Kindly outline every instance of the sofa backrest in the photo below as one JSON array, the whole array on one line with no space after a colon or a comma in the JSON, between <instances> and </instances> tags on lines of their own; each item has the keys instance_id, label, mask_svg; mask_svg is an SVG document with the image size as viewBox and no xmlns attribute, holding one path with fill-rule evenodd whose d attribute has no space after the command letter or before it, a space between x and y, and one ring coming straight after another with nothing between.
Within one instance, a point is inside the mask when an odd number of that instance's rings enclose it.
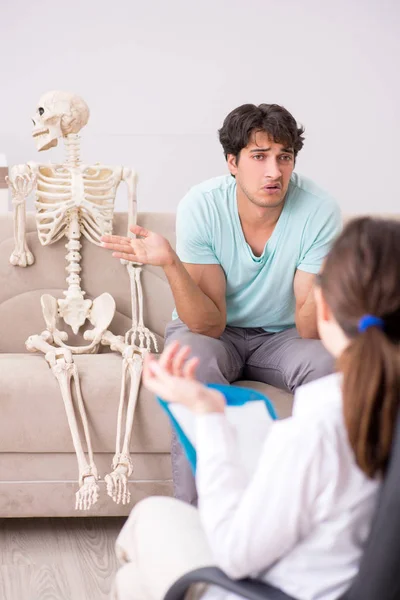
<instances>
[{"instance_id":1,"label":"sofa backrest","mask_svg":"<svg viewBox=\"0 0 400 600\"><path fill-rule=\"evenodd\" d=\"M40 300L41 294L48 293L57 298L63 298L63 291L67 289L66 255L65 238L50 246L45 247L41 246L36 232L34 214L27 214L27 238L28 244L35 257L35 262L32 266L24 268L10 265L9 258L14 247L13 230L13 214L9 213L0 216L0 353L15 353L26 352L25 341L30 335L39 334L45 329ZM82 237L81 286L86 293L86 298L92 299L107 291L115 298L117 311L110 328L114 334L123 335L131 326L131 307L129 278L126 268L116 259L111 256L111 252L92 244ZM144 317L146 326L156 334L161 345L165 326L171 318L173 307L173 299L162 269L150 267L144 267L142 275L144 298ZM175 215L166 213L138 213L138 224L163 234L175 245ZM82 331L86 328L93 328L89 322L76 337L66 324L60 321L59 328L67 332L69 336L67 343L74 345L88 344L83 340ZM114 213L114 233L126 236L127 226L127 213ZM108 348L102 347L100 352L107 352Z\"/></svg>"},{"instance_id":2,"label":"sofa backrest","mask_svg":"<svg viewBox=\"0 0 400 600\"><path fill-rule=\"evenodd\" d=\"M41 246L36 232L34 214L27 214L27 241L35 257L35 264L25 268L12 266L8 261L14 246L13 233L13 214L0 215L0 352L26 352L25 341L31 335L40 333L46 328L42 314L40 300L41 294L48 293L57 298L63 298L63 291L67 289L65 268L66 242L65 238L48 247ZM122 335L131 327L131 307L129 277L126 268L117 260L111 256L111 252L90 243L82 237L81 287L86 293L86 298L93 299L104 292L110 292L116 301L117 311L110 328L114 334ZM165 326L171 318L174 302L162 268L144 267L142 275L144 298L144 317L146 326L157 335L161 347ZM138 224L164 235L175 247L175 213L138 213ZM127 229L127 213L114 213L114 233L125 236ZM88 343L83 340L82 331L76 337L64 322L59 328L69 333L68 343L75 345ZM400 215L385 215L389 218L400 219ZM107 352L108 348L101 347L101 352ZM345 222L354 216L345 216Z\"/></svg>"}]
</instances>

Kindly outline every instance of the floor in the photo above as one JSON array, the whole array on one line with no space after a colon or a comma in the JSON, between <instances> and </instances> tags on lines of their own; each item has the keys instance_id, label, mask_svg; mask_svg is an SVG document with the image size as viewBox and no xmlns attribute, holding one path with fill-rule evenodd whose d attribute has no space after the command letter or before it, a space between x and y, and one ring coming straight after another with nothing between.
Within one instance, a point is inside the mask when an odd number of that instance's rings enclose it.
<instances>
[{"instance_id":1,"label":"floor","mask_svg":"<svg viewBox=\"0 0 400 600\"><path fill-rule=\"evenodd\" d=\"M117 565L114 544L125 518L76 518L62 519L51 518L47 519L0 519L0 600L108 600Z\"/></svg>"}]
</instances>

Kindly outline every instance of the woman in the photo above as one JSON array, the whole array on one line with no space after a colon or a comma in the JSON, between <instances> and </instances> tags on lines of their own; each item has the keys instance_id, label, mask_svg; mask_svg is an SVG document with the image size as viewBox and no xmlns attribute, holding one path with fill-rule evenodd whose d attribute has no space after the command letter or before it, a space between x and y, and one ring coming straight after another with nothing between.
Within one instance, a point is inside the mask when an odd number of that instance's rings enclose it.
<instances>
[{"instance_id":1,"label":"woman","mask_svg":"<svg viewBox=\"0 0 400 600\"><path fill-rule=\"evenodd\" d=\"M186 362L188 350L175 344L166 349L158 362L149 355L144 372L144 384L161 398L186 405L197 415L196 426L198 510L172 499L151 497L135 507L117 542L119 553L127 563L117 575L115 597L119 600L161 600L170 585L184 573L198 567L215 564L233 578L258 577L300 600L333 600L339 598L350 585L356 574L370 527L381 481L387 467L400 399L400 222L362 218L350 223L335 243L318 278L315 293L319 333L325 346L337 360L337 373L305 385L295 395L293 417L273 424L266 440L254 475L248 480L235 457L235 433L224 415L224 397L218 391L209 389L195 381L196 358ZM228 593L216 588L197 588L190 591L193 598L228 598Z\"/></svg>"}]
</instances>

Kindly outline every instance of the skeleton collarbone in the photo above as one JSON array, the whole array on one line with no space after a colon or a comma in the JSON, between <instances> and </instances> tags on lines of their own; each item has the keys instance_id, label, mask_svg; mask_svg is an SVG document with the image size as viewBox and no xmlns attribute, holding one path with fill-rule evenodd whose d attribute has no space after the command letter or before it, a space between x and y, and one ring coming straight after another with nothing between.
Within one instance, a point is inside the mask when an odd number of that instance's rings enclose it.
<instances>
[{"instance_id":1,"label":"skeleton collarbone","mask_svg":"<svg viewBox=\"0 0 400 600\"><path fill-rule=\"evenodd\" d=\"M36 191L36 216L39 239L42 245L49 245L67 235L73 221L83 235L93 243L100 244L101 235L112 233L112 223L116 191L122 177L122 168L102 165L78 165L74 166L66 164L60 165L36 165L37 180Z\"/></svg>"}]
</instances>

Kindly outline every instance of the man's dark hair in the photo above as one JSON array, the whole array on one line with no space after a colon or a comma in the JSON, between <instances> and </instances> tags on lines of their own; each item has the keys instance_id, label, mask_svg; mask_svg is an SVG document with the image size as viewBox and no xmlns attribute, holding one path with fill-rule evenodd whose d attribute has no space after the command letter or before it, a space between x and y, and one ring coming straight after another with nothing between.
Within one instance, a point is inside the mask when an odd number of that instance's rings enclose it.
<instances>
[{"instance_id":1,"label":"man's dark hair","mask_svg":"<svg viewBox=\"0 0 400 600\"><path fill-rule=\"evenodd\" d=\"M304 139L303 135L304 131L304 127L298 127L295 119L284 107L274 104L261 104L258 106L251 104L245 104L233 110L225 119L222 127L219 131L219 137L226 159L229 153L233 155L238 159L241 150L248 145L252 134L259 132L265 132L272 138L274 142L293 149L295 159L303 145Z\"/></svg>"}]
</instances>

